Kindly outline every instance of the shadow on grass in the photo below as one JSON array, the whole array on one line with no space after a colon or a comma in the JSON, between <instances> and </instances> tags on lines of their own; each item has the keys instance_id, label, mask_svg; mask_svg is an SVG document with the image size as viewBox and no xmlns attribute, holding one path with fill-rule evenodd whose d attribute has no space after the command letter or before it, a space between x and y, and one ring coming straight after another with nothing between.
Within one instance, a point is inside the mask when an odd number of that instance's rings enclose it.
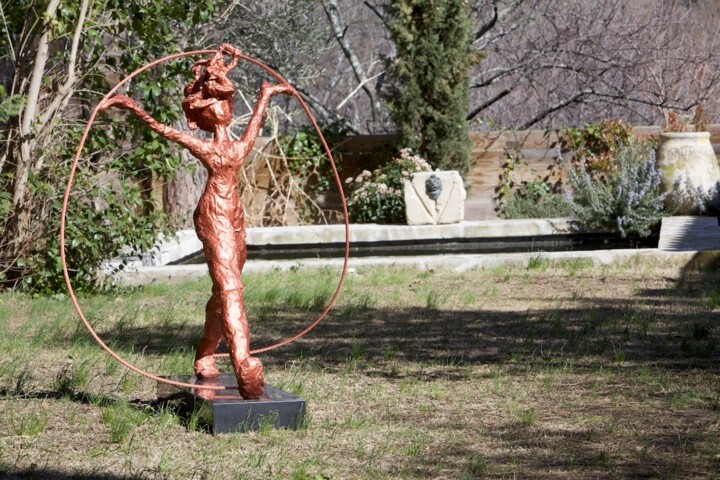
<instances>
[{"instance_id":1,"label":"shadow on grass","mask_svg":"<svg viewBox=\"0 0 720 480\"><path fill-rule=\"evenodd\" d=\"M529 428L508 423L496 429L490 429L484 433L502 442L504 448L490 453L479 448L450 446L436 449L426 455L419 456L407 467L395 473L404 478L431 478L437 475L437 466L442 464L445 471L451 471L462 478L530 478L534 479L589 478L711 478L720 462L716 460L703 465L678 455L650 455L641 450L629 452L618 445L603 440L602 432L592 429L576 429L572 431L560 428ZM683 451L675 429L676 425L667 425L664 433L657 432L652 437L653 450L668 452Z\"/></svg>"},{"instance_id":2,"label":"shadow on grass","mask_svg":"<svg viewBox=\"0 0 720 480\"><path fill-rule=\"evenodd\" d=\"M529 411L529 416L507 414L509 393L496 397L486 391L485 409L449 410L435 417L416 408L397 408L380 422L420 426L428 439L440 428L469 436L461 439L449 434L443 443L429 441L433 448L418 447L416 455L398 458L386 472L390 478L611 478L705 478L720 466L717 450L710 447L719 397L694 400L681 407L672 406L673 395L658 391L666 387L639 388L628 382L614 405L611 397L626 376L606 377L608 371L635 376L643 364L659 369L687 371L705 369L702 379L716 379L719 368L717 340L720 312L711 306L715 289L711 277L694 278L688 273L674 283L666 282L662 288L633 289L634 294L621 299L579 294L571 299L545 301L546 307L534 307L532 288L518 282L517 289L508 289L518 307L504 312L490 296L477 308L444 308L441 303L437 308L377 308L366 302L348 300L302 340L260 356L267 367L281 368L294 362L332 372L352 368L352 374L387 378L389 383L406 378L424 380L468 381L467 398L459 399L469 404L476 400L475 383L497 372L521 378L528 367L561 366L567 361L575 371L602 370L604 374L586 379L574 377L532 393L542 398L544 392L554 393L553 401L518 400L518 408ZM198 322L184 322L180 326L154 325L141 327L125 324L101 332L104 340L123 347L124 353L138 352L159 357L179 353L188 358L201 331ZM266 345L299 332L317 312L283 307L262 311L256 307L250 314L254 346ZM108 476L45 476L27 470L15 478L124 478ZM568 403L566 412L559 396L575 387L581 399ZM85 403L99 400L75 391L74 401ZM478 421L482 414L492 416L496 411L501 414L497 422ZM149 409L158 405L129 402L134 409ZM531 379L530 388L543 388L541 377ZM469 369L465 366L485 364L501 368ZM40 392L48 398L59 398L60 392ZM593 423L595 417L608 419L613 424ZM653 450L644 454L642 445L650 445ZM492 382L484 382L486 390L493 390ZM404 398L412 404L411 393Z\"/></svg>"},{"instance_id":3,"label":"shadow on grass","mask_svg":"<svg viewBox=\"0 0 720 480\"><path fill-rule=\"evenodd\" d=\"M41 468L35 469L13 470L4 471L0 468L0 474L4 480L38 480L42 479L53 480L137 480L148 477L134 475L130 476L99 473L77 474L71 474L63 473L51 469Z\"/></svg>"},{"instance_id":4,"label":"shadow on grass","mask_svg":"<svg viewBox=\"0 0 720 480\"><path fill-rule=\"evenodd\" d=\"M720 318L717 312L701 315L693 311L666 311L663 307L675 293L671 290L641 292L644 306L639 307L635 299L592 299L573 308L532 309L522 312L506 312L489 309L475 310L451 310L418 308L384 309L380 308L338 309L305 337L289 345L260 355L266 366L280 366L299 359L311 361L321 368L338 368L350 361L361 360L370 364L392 360L449 366L464 364L544 363L572 359L576 364L591 367L610 362L648 362L667 368L717 368L718 351L714 343L717 333L713 326ZM128 346L136 351L142 349L146 354L165 355L182 346L191 349L200 333L195 325L173 330L152 326L148 327L128 327L107 331L105 335L113 344ZM305 311L287 309L274 311L272 320L251 322L253 347L268 345L299 332L313 315ZM706 323L707 330L698 334L698 326ZM701 296L686 301L707 301ZM688 347L694 341L696 349Z\"/></svg>"}]
</instances>

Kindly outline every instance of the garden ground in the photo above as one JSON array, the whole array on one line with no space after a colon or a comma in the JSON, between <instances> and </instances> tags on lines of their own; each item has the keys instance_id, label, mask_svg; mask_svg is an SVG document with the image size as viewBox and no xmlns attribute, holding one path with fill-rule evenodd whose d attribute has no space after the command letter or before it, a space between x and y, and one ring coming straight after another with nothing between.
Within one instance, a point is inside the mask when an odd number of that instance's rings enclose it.
<instances>
[{"instance_id":1,"label":"garden ground","mask_svg":"<svg viewBox=\"0 0 720 480\"><path fill-rule=\"evenodd\" d=\"M155 402L155 384L122 369L92 343L65 297L34 298L14 293L0 294L0 472L7 478L88 478L93 479L234 478L720 478L720 345L720 274L714 271L687 272L675 265L640 262L597 267L584 258L551 262L539 256L525 266L502 266L456 273L385 267L358 268L349 278L338 303L328 319L301 341L262 356L268 382L308 400L308 422L298 431L262 429L252 433L211 436L196 421ZM158 284L80 299L84 309L105 340L136 364L158 374L189 373L210 286L208 281L188 281L178 284ZM254 344L260 346L299 331L327 301L334 288L337 271L298 269L246 276L246 294Z\"/></svg>"}]
</instances>

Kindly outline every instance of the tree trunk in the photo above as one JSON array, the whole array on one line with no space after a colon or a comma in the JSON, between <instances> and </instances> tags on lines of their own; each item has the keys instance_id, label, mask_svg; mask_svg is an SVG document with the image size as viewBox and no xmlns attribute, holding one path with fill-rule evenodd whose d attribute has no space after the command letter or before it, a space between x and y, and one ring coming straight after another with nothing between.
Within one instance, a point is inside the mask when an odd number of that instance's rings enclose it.
<instances>
[{"instance_id":1,"label":"tree trunk","mask_svg":"<svg viewBox=\"0 0 720 480\"><path fill-rule=\"evenodd\" d=\"M182 150L183 165L176 173L173 179L166 182L164 188L165 201L164 206L164 211L176 224L178 228L193 228L193 213L204 188L207 178L207 172L186 150Z\"/></svg>"}]
</instances>

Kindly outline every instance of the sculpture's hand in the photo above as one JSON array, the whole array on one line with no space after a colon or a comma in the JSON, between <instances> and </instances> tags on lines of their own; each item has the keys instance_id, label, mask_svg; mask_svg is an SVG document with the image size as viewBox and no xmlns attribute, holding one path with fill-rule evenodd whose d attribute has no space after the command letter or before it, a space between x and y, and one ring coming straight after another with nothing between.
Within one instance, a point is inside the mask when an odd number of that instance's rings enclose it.
<instances>
[{"instance_id":1,"label":"sculpture's hand","mask_svg":"<svg viewBox=\"0 0 720 480\"><path fill-rule=\"evenodd\" d=\"M242 55L242 51L229 44L221 44L218 49L221 53L229 55L235 57Z\"/></svg>"},{"instance_id":2,"label":"sculpture's hand","mask_svg":"<svg viewBox=\"0 0 720 480\"><path fill-rule=\"evenodd\" d=\"M296 90L290 85L286 83L278 84L270 84L264 81L261 87L261 91L266 92L267 96L272 96L279 93L284 93L292 96L296 95Z\"/></svg>"},{"instance_id":3,"label":"sculpture's hand","mask_svg":"<svg viewBox=\"0 0 720 480\"><path fill-rule=\"evenodd\" d=\"M128 110L133 109L136 105L134 101L126 95L119 94L102 101L99 106L99 111L103 111L111 107Z\"/></svg>"}]
</instances>

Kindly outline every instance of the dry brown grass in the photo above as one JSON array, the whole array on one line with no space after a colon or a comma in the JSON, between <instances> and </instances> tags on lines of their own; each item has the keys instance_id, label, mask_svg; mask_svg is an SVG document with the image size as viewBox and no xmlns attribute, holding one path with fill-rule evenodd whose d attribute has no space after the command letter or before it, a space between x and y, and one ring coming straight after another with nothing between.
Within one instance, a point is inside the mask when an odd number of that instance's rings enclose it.
<instances>
[{"instance_id":1,"label":"dry brown grass","mask_svg":"<svg viewBox=\"0 0 720 480\"><path fill-rule=\"evenodd\" d=\"M720 478L720 397L719 338L720 278L715 273L681 274L661 266L592 267L578 260L551 266L540 258L528 268L503 268L458 273L362 268L352 275L332 316L305 339L264 357L269 382L308 399L309 426L296 432L263 429L245 434L212 436L154 402L154 385L118 368L85 338L66 301L28 298L13 294L0 295L0 473L9 478L231 478L544 478ZM203 305L209 289L205 282L155 286L112 297L92 297L82 300L105 338L120 346L127 357L157 373L189 373ZM297 331L331 289L333 273L300 270L246 279L255 344L259 345Z\"/></svg>"}]
</instances>

